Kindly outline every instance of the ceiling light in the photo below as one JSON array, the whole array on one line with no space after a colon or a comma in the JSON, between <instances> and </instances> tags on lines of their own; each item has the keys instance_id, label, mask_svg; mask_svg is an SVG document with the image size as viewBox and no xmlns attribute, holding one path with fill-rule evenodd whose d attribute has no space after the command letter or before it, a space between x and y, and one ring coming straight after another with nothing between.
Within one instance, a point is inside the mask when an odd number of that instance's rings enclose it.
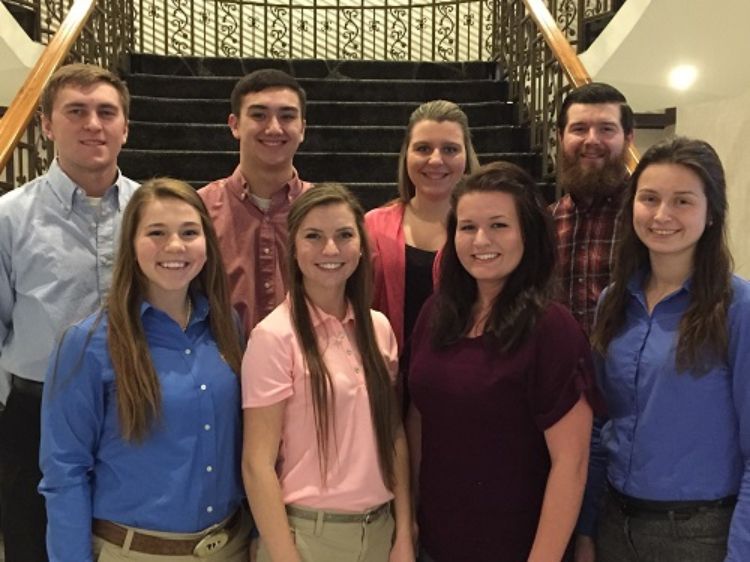
<instances>
[{"instance_id":1,"label":"ceiling light","mask_svg":"<svg viewBox=\"0 0 750 562\"><path fill-rule=\"evenodd\" d=\"M693 65L680 65L673 68L669 74L669 84L673 89L684 91L691 87L697 78L698 72L697 68Z\"/></svg>"}]
</instances>

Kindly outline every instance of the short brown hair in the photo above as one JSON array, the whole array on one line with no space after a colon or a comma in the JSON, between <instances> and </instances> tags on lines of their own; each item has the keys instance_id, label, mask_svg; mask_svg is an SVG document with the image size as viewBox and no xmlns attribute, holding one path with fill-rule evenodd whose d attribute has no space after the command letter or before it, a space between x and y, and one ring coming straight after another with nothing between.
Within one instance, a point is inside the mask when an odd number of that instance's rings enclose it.
<instances>
[{"instance_id":1,"label":"short brown hair","mask_svg":"<svg viewBox=\"0 0 750 562\"><path fill-rule=\"evenodd\" d=\"M272 88L286 88L296 93L299 101L301 118L305 120L306 114L306 93L295 78L287 73L277 69L268 68L257 70L241 78L236 84L231 95L231 109L233 114L239 119L243 100L247 94L261 91Z\"/></svg>"},{"instance_id":2,"label":"short brown hair","mask_svg":"<svg viewBox=\"0 0 750 562\"><path fill-rule=\"evenodd\" d=\"M107 83L114 87L120 98L123 113L126 121L129 117L130 95L126 84L112 72L108 70L95 65L82 63L75 63L60 67L52 76L42 92L41 101L42 114L49 119L52 113L54 103L58 93L62 88L71 85L86 87L101 82Z\"/></svg>"}]
</instances>

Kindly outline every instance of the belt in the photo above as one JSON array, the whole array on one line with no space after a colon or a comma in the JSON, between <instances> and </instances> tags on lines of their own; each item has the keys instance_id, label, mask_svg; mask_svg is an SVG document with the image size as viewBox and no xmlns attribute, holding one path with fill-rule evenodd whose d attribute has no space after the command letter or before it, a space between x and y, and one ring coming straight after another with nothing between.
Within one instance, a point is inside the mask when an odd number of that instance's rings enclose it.
<instances>
[{"instance_id":1,"label":"belt","mask_svg":"<svg viewBox=\"0 0 750 562\"><path fill-rule=\"evenodd\" d=\"M631 497L621 493L609 483L609 493L623 514L629 517L655 519L670 519L687 520L699 513L714 509L720 509L733 508L738 500L736 495L729 496L713 500L667 501L654 501Z\"/></svg>"},{"instance_id":2,"label":"belt","mask_svg":"<svg viewBox=\"0 0 750 562\"><path fill-rule=\"evenodd\" d=\"M16 375L11 375L11 384L12 388L22 394L29 395L38 398L42 398L43 388L43 383L23 378Z\"/></svg>"},{"instance_id":3,"label":"belt","mask_svg":"<svg viewBox=\"0 0 750 562\"><path fill-rule=\"evenodd\" d=\"M213 529L200 537L187 539L174 539L141 533L134 531L129 550L147 554L181 556L195 555L199 557L204 557L221 549L232 539L239 526L241 509L238 509L227 521L223 526ZM92 525L92 530L94 534L104 540L121 548L125 543L129 528L106 520L94 519Z\"/></svg>"},{"instance_id":4,"label":"belt","mask_svg":"<svg viewBox=\"0 0 750 562\"><path fill-rule=\"evenodd\" d=\"M323 511L310 510L290 505L286 505L286 511L288 515L304 519L316 521L321 514L323 522L340 523L359 523L368 524L377 520L380 516L385 515L390 512L390 503L388 502L371 510L361 513L334 513Z\"/></svg>"}]
</instances>

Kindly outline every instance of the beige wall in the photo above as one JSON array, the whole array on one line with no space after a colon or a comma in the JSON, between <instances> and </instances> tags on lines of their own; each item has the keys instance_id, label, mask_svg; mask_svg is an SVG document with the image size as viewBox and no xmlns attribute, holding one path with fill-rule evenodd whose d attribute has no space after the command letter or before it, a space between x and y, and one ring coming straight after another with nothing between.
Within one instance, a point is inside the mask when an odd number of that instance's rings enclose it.
<instances>
[{"instance_id":1,"label":"beige wall","mask_svg":"<svg viewBox=\"0 0 750 562\"><path fill-rule=\"evenodd\" d=\"M734 256L737 273L750 279L750 163L747 158L750 147L750 88L743 95L714 102L680 106L677 110L677 134L700 138L710 143L719 153L727 173L729 208L729 224L730 244Z\"/></svg>"},{"instance_id":2,"label":"beige wall","mask_svg":"<svg viewBox=\"0 0 750 562\"><path fill-rule=\"evenodd\" d=\"M0 2L0 78L0 106L8 106L43 50L42 45L32 42L6 8Z\"/></svg>"}]
</instances>

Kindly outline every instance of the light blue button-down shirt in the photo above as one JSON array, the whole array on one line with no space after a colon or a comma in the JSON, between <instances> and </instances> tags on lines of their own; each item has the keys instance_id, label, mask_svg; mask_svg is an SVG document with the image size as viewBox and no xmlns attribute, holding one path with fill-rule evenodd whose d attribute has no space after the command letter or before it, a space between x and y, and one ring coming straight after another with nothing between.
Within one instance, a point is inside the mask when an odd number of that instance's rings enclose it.
<instances>
[{"instance_id":1,"label":"light blue button-down shirt","mask_svg":"<svg viewBox=\"0 0 750 562\"><path fill-rule=\"evenodd\" d=\"M630 295L623 327L610 343L606 356L596 361L601 388L607 400L609 419L602 428L600 439L593 439L590 471L580 530L592 529L592 503L606 478L620 493L647 500L668 501L711 500L739 494L730 531L728 561L750 561L750 283L736 276L732 280L733 298L728 315L729 345L727 361L715 365L707 374L676 373L675 352L680 321L690 303L690 281L657 304L649 315L642 287L644 276L638 275L628 284Z\"/></svg>"},{"instance_id":2,"label":"light blue button-down shirt","mask_svg":"<svg viewBox=\"0 0 750 562\"><path fill-rule=\"evenodd\" d=\"M115 183L105 192L98 209L89 203L85 191L73 182L54 161L46 174L0 198L0 370L34 381L43 381L51 353L59 336L65 327L89 315L101 305L109 287L115 256L121 216L128 201L138 185L119 173Z\"/></svg>"},{"instance_id":3,"label":"light blue button-down shirt","mask_svg":"<svg viewBox=\"0 0 750 562\"><path fill-rule=\"evenodd\" d=\"M169 532L196 532L221 521L237 509L243 496L240 472L241 429L240 380L221 356L210 329L208 301L196 296L193 315L185 333L168 315L144 302L141 308L141 319L161 391L162 416L142 443L127 442L121 438L117 412L115 380L107 343L107 319L93 316L70 329L64 336L59 352L52 358L43 397L40 461L43 477L39 488L45 497L48 516L47 545L50 561L92 561L91 520L97 518L146 529Z\"/></svg>"}]
</instances>

